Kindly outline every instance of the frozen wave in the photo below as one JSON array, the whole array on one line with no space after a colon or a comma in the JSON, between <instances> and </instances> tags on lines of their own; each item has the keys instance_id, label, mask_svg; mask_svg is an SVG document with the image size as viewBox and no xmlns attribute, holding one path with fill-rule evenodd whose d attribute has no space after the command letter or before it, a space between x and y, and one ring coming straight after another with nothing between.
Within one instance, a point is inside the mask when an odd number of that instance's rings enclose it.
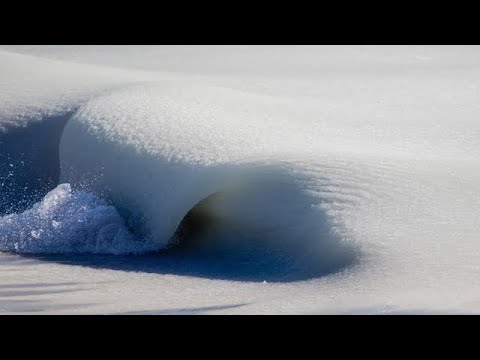
<instances>
[{"instance_id":1,"label":"frozen wave","mask_svg":"<svg viewBox=\"0 0 480 360\"><path fill-rule=\"evenodd\" d=\"M320 173L311 171L311 163L299 164L291 155L305 148L303 133L297 131L294 148L294 128L290 128L291 144L282 151L282 137L272 138L265 137L268 128L274 125L274 118L258 127L256 139L248 137L258 119L248 117L243 108L222 113L240 97L250 107L272 105L265 98L233 92L233 96L218 96L223 92L232 92L221 88L178 85L163 81L159 84L139 85L111 91L80 106L74 114L70 112L54 117L45 117L21 130L10 131L6 137L13 145L8 149L12 163L18 164L24 153L36 154L26 146L38 149L37 143L51 145L49 151L31 161L32 165L14 171L14 180L36 178L31 172L37 171L41 184L48 171L54 181L71 184L75 191L65 184L53 190L41 201L25 212L45 189L27 188L28 200L23 208L3 218L3 250L21 253L96 253L117 254L140 253L174 248L189 253L227 259L223 268L238 267L232 273L243 273L239 269L243 266L250 274L260 268L272 277L295 278L317 277L337 271L355 263L359 254L357 246L343 229L339 213L355 201L355 196L339 193L318 193ZM148 131L137 131L137 120L151 127ZM21 186L7 186L13 196L21 192ZM244 137L227 136L234 126ZM60 199L52 206L51 197ZM124 221L133 234L125 230ZM68 218L58 221L59 214ZM213 105L213 114L207 108ZM62 166L58 174L60 157Z\"/></svg>"},{"instance_id":2,"label":"frozen wave","mask_svg":"<svg viewBox=\"0 0 480 360\"><path fill-rule=\"evenodd\" d=\"M328 151L328 144L318 142L312 134L315 127L313 119L303 118L301 124L292 124L287 120L298 108L264 96L251 95L222 88L164 82L125 88L94 99L83 106L67 124L60 143L61 181L71 183L76 188L87 189L108 199L129 223L138 237L150 239L161 248L168 248L179 242L178 233L183 233L181 244L192 241L197 252L207 248L210 252L228 248L232 251L257 252L256 258L276 256L301 267L306 265L318 274L327 273L353 263L358 255L357 244L346 232L342 222L342 211L358 206L355 191L325 192L325 185L336 171L328 168L331 162L326 156L312 157L310 153ZM338 160L332 169L342 166ZM278 107L286 110L282 117ZM316 163L318 171L311 170ZM199 235L198 228L204 228Z\"/></svg>"}]
</instances>

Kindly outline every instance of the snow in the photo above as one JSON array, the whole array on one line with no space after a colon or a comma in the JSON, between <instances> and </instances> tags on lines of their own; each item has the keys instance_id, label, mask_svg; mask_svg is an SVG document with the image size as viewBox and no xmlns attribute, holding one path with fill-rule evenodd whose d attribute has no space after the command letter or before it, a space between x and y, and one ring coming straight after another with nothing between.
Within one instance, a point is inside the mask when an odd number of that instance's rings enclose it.
<instances>
[{"instance_id":1,"label":"snow","mask_svg":"<svg viewBox=\"0 0 480 360\"><path fill-rule=\"evenodd\" d=\"M103 200L90 193L80 191L72 192L69 184L61 184L45 196L43 200L24 212L5 216L0 219L0 250L8 252L16 252L24 254L32 254L45 253L49 254L78 252L115 254L124 253L137 253L149 251L148 244L136 242L124 224L123 220L113 206L105 204Z\"/></svg>"},{"instance_id":2,"label":"snow","mask_svg":"<svg viewBox=\"0 0 480 360\"><path fill-rule=\"evenodd\" d=\"M479 116L480 48L473 46L332 46L182 46L140 47L55 46L51 47L9 46L0 51L0 178L1 182L0 257L0 312L95 313L475 313L480 307L479 261L480 257L480 127Z\"/></svg>"}]
</instances>

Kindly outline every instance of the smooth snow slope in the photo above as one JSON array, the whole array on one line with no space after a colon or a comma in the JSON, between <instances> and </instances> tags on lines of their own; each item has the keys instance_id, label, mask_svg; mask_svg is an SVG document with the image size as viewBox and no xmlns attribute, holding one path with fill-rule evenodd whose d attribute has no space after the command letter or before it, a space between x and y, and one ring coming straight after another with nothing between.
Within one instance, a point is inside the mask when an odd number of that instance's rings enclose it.
<instances>
[{"instance_id":1,"label":"smooth snow slope","mask_svg":"<svg viewBox=\"0 0 480 360\"><path fill-rule=\"evenodd\" d=\"M57 312L187 313L220 312L279 313L302 312L467 312L479 310L480 200L479 47L194 47L9 47L0 53L0 101L2 201L0 227L0 251L42 254L42 259L1 255L0 308L8 312L42 310ZM20 291L43 285L63 290ZM152 255L130 255L168 249ZM12 304L10 297L27 305Z\"/></svg>"}]
</instances>

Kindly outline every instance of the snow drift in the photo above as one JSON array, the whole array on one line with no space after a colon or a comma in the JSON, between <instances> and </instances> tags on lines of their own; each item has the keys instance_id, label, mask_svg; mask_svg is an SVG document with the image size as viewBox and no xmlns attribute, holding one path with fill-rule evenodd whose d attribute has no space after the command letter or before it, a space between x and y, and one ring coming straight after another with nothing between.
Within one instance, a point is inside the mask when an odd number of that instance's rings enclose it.
<instances>
[{"instance_id":1,"label":"snow drift","mask_svg":"<svg viewBox=\"0 0 480 360\"><path fill-rule=\"evenodd\" d=\"M109 200L123 216L137 237L156 243L160 249L175 246L185 247L186 241L198 249L261 252L267 257L278 253L278 258L286 258L297 266L303 265L315 269L314 274L327 273L353 263L356 258L355 245L342 230L341 221L331 218L323 205L336 202L337 207L342 208L342 204L335 194L322 193L322 185L314 181L322 177L321 171L312 173L310 164L296 161L301 142L304 147L307 133L300 133L298 128L286 125L275 135L274 127L282 126L282 120L277 117L268 119L269 112L263 112L264 121L259 121L254 112L256 108L277 107L281 104L266 97L246 95L232 90L166 83L123 89L94 99L82 107L69 122L62 137L60 149L61 167L61 181L71 183L75 188L94 192ZM344 200L345 207L354 206L355 197ZM328 170L323 176L328 180Z\"/></svg>"}]
</instances>

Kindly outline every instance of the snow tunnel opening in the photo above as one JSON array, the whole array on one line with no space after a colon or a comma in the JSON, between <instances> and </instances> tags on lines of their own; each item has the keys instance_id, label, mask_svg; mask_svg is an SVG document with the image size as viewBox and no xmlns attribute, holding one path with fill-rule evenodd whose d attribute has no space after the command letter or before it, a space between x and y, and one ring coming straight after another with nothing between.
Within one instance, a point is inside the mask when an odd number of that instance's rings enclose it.
<instances>
[{"instance_id":1,"label":"snow tunnel opening","mask_svg":"<svg viewBox=\"0 0 480 360\"><path fill-rule=\"evenodd\" d=\"M294 281L321 277L335 273L355 264L358 257L358 250L352 243L345 241L334 232L330 221L322 211L311 206L312 199L308 192L300 190L295 182L285 179L277 182L251 182L217 192L208 196L193 206L185 215L177 228L168 248L160 253L167 256L179 257L199 272L209 274L213 277L240 280Z\"/></svg>"},{"instance_id":2,"label":"snow tunnel opening","mask_svg":"<svg viewBox=\"0 0 480 360\"><path fill-rule=\"evenodd\" d=\"M184 249L193 248L195 245L195 240L199 238L207 235L209 231L210 231L219 225L220 219L208 210L208 198L202 200L189 210L181 221L174 234L170 246L171 249Z\"/></svg>"}]
</instances>

